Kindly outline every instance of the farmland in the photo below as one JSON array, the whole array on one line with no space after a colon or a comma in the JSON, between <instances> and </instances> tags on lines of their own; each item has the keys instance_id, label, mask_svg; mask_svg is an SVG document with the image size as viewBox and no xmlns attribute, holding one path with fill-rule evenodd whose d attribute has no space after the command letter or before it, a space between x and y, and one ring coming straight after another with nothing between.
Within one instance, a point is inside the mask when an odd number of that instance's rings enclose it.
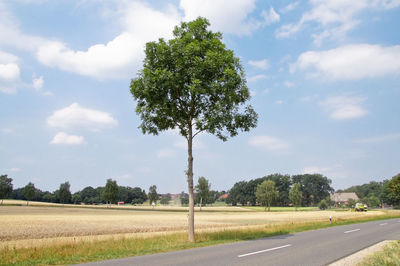
<instances>
[{"instance_id":1,"label":"farmland","mask_svg":"<svg viewBox=\"0 0 400 266\"><path fill-rule=\"evenodd\" d=\"M99 207L92 208L84 207L62 206L31 203L31 206L9 206L18 203L9 201L7 206L0 206L0 238L1 242L0 247L30 247L57 243L58 244L68 243L72 241L94 241L112 238L143 238L185 231L187 226L187 214L184 207L161 207L157 206L154 210L149 206L131 207L114 207L110 209ZM196 231L203 232L252 228L281 226L287 224L307 223L328 221L330 215L336 220L356 219L381 216L385 216L388 212L378 211L373 211L365 213L357 213L346 211L318 211L312 210L293 212L295 211L277 211L269 213L240 207L209 207L200 212L196 212Z\"/></svg>"}]
</instances>

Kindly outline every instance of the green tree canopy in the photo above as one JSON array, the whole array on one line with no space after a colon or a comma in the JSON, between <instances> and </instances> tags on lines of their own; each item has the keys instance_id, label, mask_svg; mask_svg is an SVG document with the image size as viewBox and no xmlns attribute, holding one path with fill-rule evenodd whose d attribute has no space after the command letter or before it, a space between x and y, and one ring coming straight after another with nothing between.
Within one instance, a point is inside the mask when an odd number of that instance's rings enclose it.
<instances>
[{"instance_id":1,"label":"green tree canopy","mask_svg":"<svg viewBox=\"0 0 400 266\"><path fill-rule=\"evenodd\" d=\"M256 192L256 196L258 201L261 205L265 207L265 211L266 210L268 206L268 211L270 211L270 207L274 200L275 200L279 197L279 193L276 189L275 187L275 183L271 180L266 180L259 185L258 186Z\"/></svg>"},{"instance_id":2,"label":"green tree canopy","mask_svg":"<svg viewBox=\"0 0 400 266\"><path fill-rule=\"evenodd\" d=\"M392 178L389 182L387 188L388 195L387 196L389 203L395 205L400 206L400 174L398 174Z\"/></svg>"},{"instance_id":3,"label":"green tree canopy","mask_svg":"<svg viewBox=\"0 0 400 266\"><path fill-rule=\"evenodd\" d=\"M177 128L182 136L186 138L188 147L188 166L187 175L189 198L189 226L188 235L190 241L194 241L194 204L193 181L193 160L192 147L195 136L202 132L207 132L215 135L224 141L229 137L237 136L239 130L248 131L257 125L257 114L250 105L244 105L250 98L249 90L246 84L245 74L238 58L222 42L222 34L213 32L207 29L210 25L207 19L199 18L191 22L182 22L180 26L175 27L173 34L174 38L168 41L161 39L157 42L150 42L146 44L144 64L137 77L131 81L131 92L137 103L136 111L142 121L140 127L143 133L158 135L162 131Z\"/></svg>"},{"instance_id":4,"label":"green tree canopy","mask_svg":"<svg viewBox=\"0 0 400 266\"><path fill-rule=\"evenodd\" d=\"M168 193L164 195L163 195L160 200L160 203L163 205L168 205L171 199L171 195L172 194Z\"/></svg>"},{"instance_id":5,"label":"green tree canopy","mask_svg":"<svg viewBox=\"0 0 400 266\"><path fill-rule=\"evenodd\" d=\"M199 177L198 182L198 183L195 188L197 193L197 197L201 199L199 200L200 208L200 212L201 210L204 199L204 201L205 205L207 202L208 197L209 199L211 185L208 180L204 177Z\"/></svg>"},{"instance_id":6,"label":"green tree canopy","mask_svg":"<svg viewBox=\"0 0 400 266\"><path fill-rule=\"evenodd\" d=\"M12 180L13 182L12 178L8 178L8 175L0 175L0 199L2 199L2 203L3 203L3 199L8 197L11 193L13 189Z\"/></svg>"},{"instance_id":7,"label":"green tree canopy","mask_svg":"<svg viewBox=\"0 0 400 266\"><path fill-rule=\"evenodd\" d=\"M60 201L60 203L64 204L67 203L71 202L71 195L70 188L70 184L67 180L67 182L60 184L60 186L58 192L58 197Z\"/></svg>"},{"instance_id":8,"label":"green tree canopy","mask_svg":"<svg viewBox=\"0 0 400 266\"><path fill-rule=\"evenodd\" d=\"M296 209L301 206L302 199L303 195L302 197L301 187L300 183L295 183L291 189L289 193L289 197L291 202L292 202Z\"/></svg>"},{"instance_id":9,"label":"green tree canopy","mask_svg":"<svg viewBox=\"0 0 400 266\"><path fill-rule=\"evenodd\" d=\"M156 185L152 185L151 187L150 185L149 192L148 196L150 205L152 205L153 201L156 205L158 198L157 187Z\"/></svg>"},{"instance_id":10,"label":"green tree canopy","mask_svg":"<svg viewBox=\"0 0 400 266\"><path fill-rule=\"evenodd\" d=\"M332 181L328 178L320 174L304 174L302 175L296 175L292 176L292 183L300 183L302 188L301 188L303 195L303 205L307 206L311 205L315 207L317 203L326 198L335 190L330 186Z\"/></svg>"},{"instance_id":11,"label":"green tree canopy","mask_svg":"<svg viewBox=\"0 0 400 266\"><path fill-rule=\"evenodd\" d=\"M116 181L111 179L108 179L104 188L101 194L101 195L103 199L107 203L112 204L110 203L115 203L117 198L118 192L118 186Z\"/></svg>"},{"instance_id":12,"label":"green tree canopy","mask_svg":"<svg viewBox=\"0 0 400 266\"><path fill-rule=\"evenodd\" d=\"M27 201L27 206L29 203L29 201L33 200L35 197L35 187L33 183L29 182L24 188L23 190L23 194Z\"/></svg>"}]
</instances>

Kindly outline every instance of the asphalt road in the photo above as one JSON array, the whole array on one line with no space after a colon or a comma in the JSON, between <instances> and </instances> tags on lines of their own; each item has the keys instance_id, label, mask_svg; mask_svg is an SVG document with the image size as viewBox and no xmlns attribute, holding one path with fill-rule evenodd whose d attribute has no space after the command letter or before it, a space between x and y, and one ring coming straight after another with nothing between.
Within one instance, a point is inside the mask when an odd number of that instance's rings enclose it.
<instances>
[{"instance_id":1,"label":"asphalt road","mask_svg":"<svg viewBox=\"0 0 400 266\"><path fill-rule=\"evenodd\" d=\"M379 242L386 240L396 240L400 239L400 219L390 219L365 223L334 227L323 229L254 240L187 250L128 258L90 263L84 265L113 265L117 266L128 265L188 265L192 266L203 265L293 265L326 265Z\"/></svg>"}]
</instances>

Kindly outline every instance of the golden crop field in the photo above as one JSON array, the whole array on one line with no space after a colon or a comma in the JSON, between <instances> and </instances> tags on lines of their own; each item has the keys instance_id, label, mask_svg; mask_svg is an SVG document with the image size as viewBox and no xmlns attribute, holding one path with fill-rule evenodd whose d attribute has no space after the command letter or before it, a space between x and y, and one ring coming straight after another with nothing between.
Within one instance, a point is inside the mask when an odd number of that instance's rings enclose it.
<instances>
[{"instance_id":1,"label":"golden crop field","mask_svg":"<svg viewBox=\"0 0 400 266\"><path fill-rule=\"evenodd\" d=\"M93 241L109 238L128 237L144 237L186 230L188 216L186 212L178 212L178 207L171 209L158 209L154 211L147 207L142 210L134 210L127 208L120 209L116 208L107 209L103 208L81 208L44 206L0 206L0 247L27 247L51 244L60 244L72 241L88 240ZM349 218L385 215L384 211L373 211L365 213L327 211L285 212L266 212L251 211L237 207L216 207L215 209L210 207L201 212L195 212L195 226L197 231L214 231L231 229L299 223L318 221L327 221L330 215L335 219L343 220Z\"/></svg>"}]
</instances>

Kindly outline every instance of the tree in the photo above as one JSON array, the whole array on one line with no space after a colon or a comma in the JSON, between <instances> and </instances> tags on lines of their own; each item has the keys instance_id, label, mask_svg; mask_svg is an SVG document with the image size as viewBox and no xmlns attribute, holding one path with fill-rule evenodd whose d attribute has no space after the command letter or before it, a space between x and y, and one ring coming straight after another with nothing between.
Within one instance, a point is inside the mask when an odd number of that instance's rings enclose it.
<instances>
[{"instance_id":1,"label":"tree","mask_svg":"<svg viewBox=\"0 0 400 266\"><path fill-rule=\"evenodd\" d=\"M106 204L110 204L110 208L111 207L111 203L115 203L117 198L118 192L118 186L116 181L111 179L108 179L105 187L101 194L103 199L106 203Z\"/></svg>"},{"instance_id":2,"label":"tree","mask_svg":"<svg viewBox=\"0 0 400 266\"><path fill-rule=\"evenodd\" d=\"M35 196L35 187L33 183L30 182L24 187L23 194L27 201L27 205L29 205L29 201L33 200Z\"/></svg>"},{"instance_id":3,"label":"tree","mask_svg":"<svg viewBox=\"0 0 400 266\"><path fill-rule=\"evenodd\" d=\"M13 182L12 178L8 178L8 175L0 175L0 199L2 199L2 205L3 203L3 199L8 197L12 191L13 189L12 180Z\"/></svg>"},{"instance_id":4,"label":"tree","mask_svg":"<svg viewBox=\"0 0 400 266\"><path fill-rule=\"evenodd\" d=\"M149 192L148 196L150 205L152 205L153 201L156 205L157 204L158 196L157 190L157 186L155 185L154 185L149 188Z\"/></svg>"},{"instance_id":5,"label":"tree","mask_svg":"<svg viewBox=\"0 0 400 266\"><path fill-rule=\"evenodd\" d=\"M222 34L206 30L210 25L207 19L199 18L191 22L182 22L180 26L175 27L173 32L174 38L168 41L161 39L157 42L150 42L146 44L144 64L137 78L133 79L130 86L133 97L137 102L136 111L142 121L140 127L143 133L157 135L163 131L177 128L187 142L188 162L187 177L189 197L189 212L188 235L189 241L194 241L194 203L193 180L193 155L192 148L194 139L200 132L209 132L224 141L229 137L237 135L239 130L248 131L257 125L257 115L251 106L244 106L245 102L250 99L250 94L246 84L245 74L239 60L222 42Z\"/></svg>"},{"instance_id":6,"label":"tree","mask_svg":"<svg viewBox=\"0 0 400 266\"><path fill-rule=\"evenodd\" d=\"M256 192L256 196L258 201L261 205L265 207L265 212L267 208L268 206L268 211L270 211L270 207L273 201L279 197L279 192L276 190L274 182L270 180L266 180L259 185L258 186Z\"/></svg>"},{"instance_id":7,"label":"tree","mask_svg":"<svg viewBox=\"0 0 400 266\"><path fill-rule=\"evenodd\" d=\"M182 206L188 205L189 203L188 193L187 195L183 190L180 195L180 201Z\"/></svg>"},{"instance_id":8,"label":"tree","mask_svg":"<svg viewBox=\"0 0 400 266\"><path fill-rule=\"evenodd\" d=\"M71 200L70 184L69 182L65 182L65 183L60 184L60 187L58 191L58 196L61 204L69 203Z\"/></svg>"},{"instance_id":9,"label":"tree","mask_svg":"<svg viewBox=\"0 0 400 266\"><path fill-rule=\"evenodd\" d=\"M387 194L388 202L389 203L395 205L398 207L400 206L400 173L399 173L390 180L387 187L388 196Z\"/></svg>"},{"instance_id":10,"label":"tree","mask_svg":"<svg viewBox=\"0 0 400 266\"><path fill-rule=\"evenodd\" d=\"M326 177L320 174L306 174L302 175L298 175L292 176L292 183L300 183L302 188L303 198L303 205L309 206L310 205L314 206L323 199L330 195L334 190L330 185L332 181Z\"/></svg>"},{"instance_id":11,"label":"tree","mask_svg":"<svg viewBox=\"0 0 400 266\"><path fill-rule=\"evenodd\" d=\"M280 206L288 206L290 201L289 196L290 188L292 183L289 175L284 175L277 173L266 176L264 177L263 177L261 182L260 183L264 181L265 180L270 180L274 181L276 189L279 191L279 197L276 201L277 205Z\"/></svg>"},{"instance_id":12,"label":"tree","mask_svg":"<svg viewBox=\"0 0 400 266\"><path fill-rule=\"evenodd\" d=\"M200 212L202 209L203 198L204 199L206 204L209 196L210 192L211 185L208 180L204 177L199 177L198 182L198 183L195 188L197 193L197 197L201 198L200 199L199 205L200 207Z\"/></svg>"},{"instance_id":13,"label":"tree","mask_svg":"<svg viewBox=\"0 0 400 266\"><path fill-rule=\"evenodd\" d=\"M328 205L328 204L325 199L324 199L320 201L318 205L319 209L323 210L327 209Z\"/></svg>"},{"instance_id":14,"label":"tree","mask_svg":"<svg viewBox=\"0 0 400 266\"><path fill-rule=\"evenodd\" d=\"M303 195L302 197L301 187L300 183L295 183L291 189L289 193L289 197L291 202L292 202L295 207L296 212L297 210L297 208L301 206L302 199Z\"/></svg>"},{"instance_id":15,"label":"tree","mask_svg":"<svg viewBox=\"0 0 400 266\"><path fill-rule=\"evenodd\" d=\"M163 195L160 201L161 204L164 205L168 205L171 199L171 195L172 194L168 193L164 195Z\"/></svg>"}]
</instances>

